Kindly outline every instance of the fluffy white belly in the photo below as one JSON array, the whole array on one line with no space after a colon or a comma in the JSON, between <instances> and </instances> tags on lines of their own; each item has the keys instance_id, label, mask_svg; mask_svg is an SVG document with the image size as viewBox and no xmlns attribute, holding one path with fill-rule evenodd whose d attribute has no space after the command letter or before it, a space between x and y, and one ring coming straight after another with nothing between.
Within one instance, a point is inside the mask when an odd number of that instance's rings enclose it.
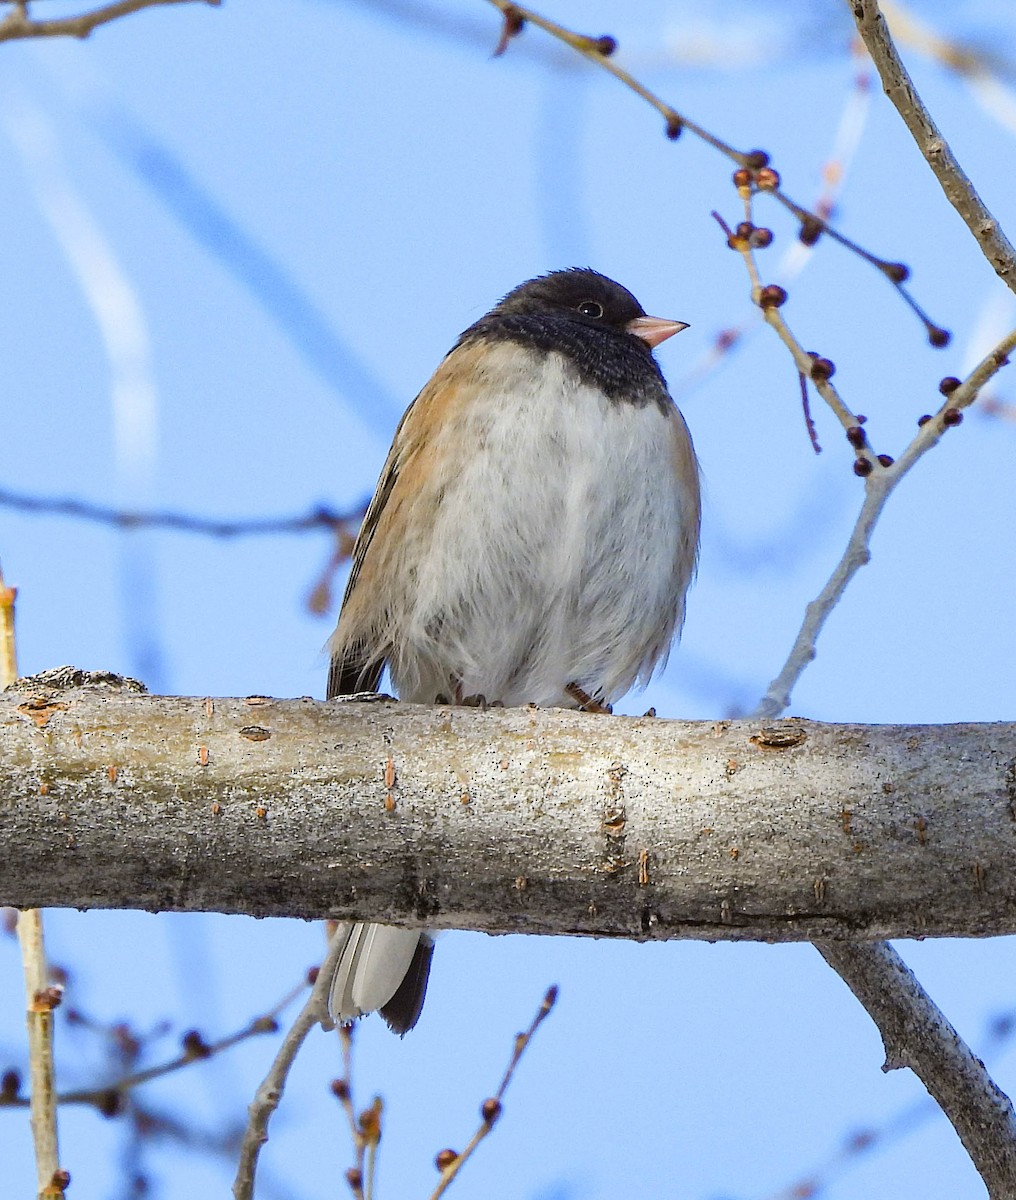
<instances>
[{"instance_id":1,"label":"fluffy white belly","mask_svg":"<svg viewBox=\"0 0 1016 1200\"><path fill-rule=\"evenodd\" d=\"M518 346L506 344L494 348L487 385L443 427L439 437L454 439L456 471L432 476L413 507L420 515L402 565L413 578L391 661L393 680L402 698L431 703L437 694L481 695L508 704L573 705L564 688L571 682L609 703L663 659L683 616L683 597L693 565L697 525L697 494L676 478L675 437L685 429L678 411L608 401L598 390L578 382L557 353L536 357ZM435 462L445 457L437 445Z\"/></svg>"}]
</instances>

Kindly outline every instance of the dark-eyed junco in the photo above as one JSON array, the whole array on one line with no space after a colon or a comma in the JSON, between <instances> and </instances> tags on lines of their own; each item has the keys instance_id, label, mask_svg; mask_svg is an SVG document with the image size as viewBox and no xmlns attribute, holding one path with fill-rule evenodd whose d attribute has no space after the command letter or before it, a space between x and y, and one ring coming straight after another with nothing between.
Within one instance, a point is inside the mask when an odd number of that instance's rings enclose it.
<instances>
[{"instance_id":1,"label":"dark-eyed junco","mask_svg":"<svg viewBox=\"0 0 1016 1200\"><path fill-rule=\"evenodd\" d=\"M329 697L375 689L386 665L398 696L412 702L531 704L603 710L664 661L683 620L685 596L696 562L700 510L698 465L686 425L671 397L651 350L686 324L647 316L630 291L593 270L571 268L525 282L465 331L403 417L359 534L338 625L330 641ZM428 934L376 924L344 924L335 935L347 941L329 995L332 1015L341 1022L376 1009L399 1034L416 1024L424 999L433 947Z\"/></svg>"}]
</instances>

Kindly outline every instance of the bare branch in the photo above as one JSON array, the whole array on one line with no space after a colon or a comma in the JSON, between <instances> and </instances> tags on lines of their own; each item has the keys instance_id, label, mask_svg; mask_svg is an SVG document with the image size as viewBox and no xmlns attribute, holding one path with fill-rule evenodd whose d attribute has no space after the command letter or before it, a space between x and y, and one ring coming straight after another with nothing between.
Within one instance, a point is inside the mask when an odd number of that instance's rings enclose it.
<instances>
[{"instance_id":1,"label":"bare branch","mask_svg":"<svg viewBox=\"0 0 1016 1200\"><path fill-rule=\"evenodd\" d=\"M26 996L26 1018L29 1048L31 1125L35 1152L39 1197L55 1198L64 1194L60 1179L53 1052L53 1010L59 1002L59 991L48 987L42 916L38 908L19 913L17 931L21 949Z\"/></svg>"},{"instance_id":2,"label":"bare branch","mask_svg":"<svg viewBox=\"0 0 1016 1200\"><path fill-rule=\"evenodd\" d=\"M242 1028L213 1042L206 1042L195 1030L184 1036L182 1052L166 1062L132 1072L104 1085L93 1088L81 1088L59 1094L56 1099L59 1105L85 1104L97 1107L108 1116L125 1094L154 1080L176 1072L195 1063L206 1061L251 1038L277 1032L279 1015L306 989L307 982L303 981L292 989L270 1010L253 1018ZM0 1099L0 1106L5 1104L16 1105L22 1102L18 1096L6 1100Z\"/></svg>"},{"instance_id":3,"label":"bare branch","mask_svg":"<svg viewBox=\"0 0 1016 1200\"><path fill-rule=\"evenodd\" d=\"M66 36L81 38L87 38L95 28L144 9L163 5L195 2L195 0L118 0L77 16L38 20L31 18L28 13L28 4L23 1L14 5L0 23L0 42L9 40ZM210 6L219 6L222 0L200 0Z\"/></svg>"},{"instance_id":4,"label":"bare branch","mask_svg":"<svg viewBox=\"0 0 1016 1200\"><path fill-rule=\"evenodd\" d=\"M35 908L18 914L17 933L21 953L26 1001L26 1019L30 1076L30 1121L34 1146L39 1196L63 1196L63 1177L59 1165L53 1049L53 1010L60 1001L59 991L50 989L45 951L42 913ZM0 689L9 686L17 679L17 657L15 619L16 589L7 585L0 568Z\"/></svg>"},{"instance_id":5,"label":"bare branch","mask_svg":"<svg viewBox=\"0 0 1016 1200\"><path fill-rule=\"evenodd\" d=\"M590 62L610 74L653 108L664 118L666 136L674 141L686 130L711 146L742 170L754 176L759 170L769 170L774 183L765 189L801 222L801 237L812 245L821 234L825 234L876 268L893 284L900 296L925 325L934 344L936 335L944 332L932 321L904 287L910 271L903 264L881 258L853 241L833 226L824 215L811 211L794 200L783 190L778 174L769 167L769 155L763 150L740 151L679 111L660 97L612 59L617 47L616 39L609 35L594 37L576 32L546 18L527 6L508 0L486 0L502 13L504 23L502 37L494 53L501 53L527 23L531 23Z\"/></svg>"},{"instance_id":6,"label":"bare branch","mask_svg":"<svg viewBox=\"0 0 1016 1200\"><path fill-rule=\"evenodd\" d=\"M1016 291L1016 251L994 216L982 201L969 177L965 174L922 100L898 53L877 0L847 0L860 34L879 73L886 94L897 110L910 131L919 149L938 180L947 198L962 218L996 272L1012 291Z\"/></svg>"},{"instance_id":7,"label":"bare branch","mask_svg":"<svg viewBox=\"0 0 1016 1200\"><path fill-rule=\"evenodd\" d=\"M994 1200L1011 1200L1016 1194L1016 1117L1009 1101L932 1001L894 949L886 943L863 944L821 943L816 947L832 968L842 977L877 1025L885 1043L886 1070L909 1066L920 1078L950 1120Z\"/></svg>"},{"instance_id":8,"label":"bare branch","mask_svg":"<svg viewBox=\"0 0 1016 1200\"><path fill-rule=\"evenodd\" d=\"M327 1004L327 998L336 966L345 944L344 939L333 937L306 1003L287 1033L267 1075L260 1085L248 1110L249 1118L241 1146L237 1171L232 1190L235 1200L250 1200L254 1193L255 1176L260 1149L268 1139L268 1125L281 1100L291 1067L300 1048L316 1024L331 1026Z\"/></svg>"},{"instance_id":9,"label":"bare branch","mask_svg":"<svg viewBox=\"0 0 1016 1200\"><path fill-rule=\"evenodd\" d=\"M443 1175L428 1200L439 1200L480 1144L490 1133L502 1114L504 1095L519 1063L539 1027L550 1013L557 999L558 989L556 985L548 989L538 1010L526 1031L516 1036L511 1057L496 1093L481 1104L481 1122L463 1151L458 1153L446 1150L439 1153L437 1162Z\"/></svg>"},{"instance_id":10,"label":"bare branch","mask_svg":"<svg viewBox=\"0 0 1016 1200\"><path fill-rule=\"evenodd\" d=\"M864 462L871 469L865 479L865 498L845 551L819 595L806 608L804 620L786 661L755 710L754 717L761 719L771 719L784 712L789 704L793 688L807 666L815 657L817 640L825 622L856 572L870 561L872 535L885 503L902 479L923 455L939 441L944 432L962 420L962 412L975 401L980 390L1009 360L1008 355L1016 349L1016 330L1013 330L987 355L959 386L949 392L936 414L923 420L914 439L898 459L887 463L870 451L864 438L856 448L856 463ZM794 340L792 348L796 362L800 363L801 347ZM826 395L821 382L817 382L820 392Z\"/></svg>"},{"instance_id":11,"label":"bare branch","mask_svg":"<svg viewBox=\"0 0 1016 1200\"><path fill-rule=\"evenodd\" d=\"M15 626L15 608L17 589L6 584L0 565L0 689L7 687L15 681L18 675Z\"/></svg>"},{"instance_id":12,"label":"bare branch","mask_svg":"<svg viewBox=\"0 0 1016 1200\"><path fill-rule=\"evenodd\" d=\"M303 514L280 517L220 519L170 511L124 510L71 498L46 497L17 492L0 487L0 507L24 513L75 518L124 530L159 529L226 539L238 537L290 534L322 529L354 536L366 506L361 504L345 512L338 512L324 505L318 506Z\"/></svg>"}]
</instances>

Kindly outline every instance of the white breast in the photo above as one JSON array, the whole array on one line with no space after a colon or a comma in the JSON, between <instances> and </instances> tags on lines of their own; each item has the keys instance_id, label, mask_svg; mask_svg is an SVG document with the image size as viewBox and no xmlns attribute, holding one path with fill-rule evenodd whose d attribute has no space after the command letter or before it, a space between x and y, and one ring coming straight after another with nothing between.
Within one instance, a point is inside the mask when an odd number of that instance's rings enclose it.
<instances>
[{"instance_id":1,"label":"white breast","mask_svg":"<svg viewBox=\"0 0 1016 1200\"><path fill-rule=\"evenodd\" d=\"M441 495L432 536L410 553L414 580L409 608L400 621L391 665L394 684L404 699L432 702L438 693L482 696L508 704L573 705L564 688L572 682L609 703L664 658L683 618L684 594L694 565L698 516L697 481L677 478L674 438L687 435L678 410L611 402L596 389L578 381L559 354L538 355L508 342L491 348L486 385L438 435L455 441L457 469L431 482Z\"/></svg>"}]
</instances>

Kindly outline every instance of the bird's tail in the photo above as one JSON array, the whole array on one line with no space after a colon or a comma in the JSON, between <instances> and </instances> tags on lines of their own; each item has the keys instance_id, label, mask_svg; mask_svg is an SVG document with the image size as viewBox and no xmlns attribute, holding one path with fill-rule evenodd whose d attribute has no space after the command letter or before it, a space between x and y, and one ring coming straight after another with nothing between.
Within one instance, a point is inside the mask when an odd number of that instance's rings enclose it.
<instances>
[{"instance_id":1,"label":"bird's tail","mask_svg":"<svg viewBox=\"0 0 1016 1200\"><path fill-rule=\"evenodd\" d=\"M333 936L345 942L332 980L329 996L329 1011L335 1022L344 1023L369 1012L378 1011L393 1031L403 1036L417 1023L424 1002L433 951L433 941L426 932L370 923L340 923Z\"/></svg>"}]
</instances>

